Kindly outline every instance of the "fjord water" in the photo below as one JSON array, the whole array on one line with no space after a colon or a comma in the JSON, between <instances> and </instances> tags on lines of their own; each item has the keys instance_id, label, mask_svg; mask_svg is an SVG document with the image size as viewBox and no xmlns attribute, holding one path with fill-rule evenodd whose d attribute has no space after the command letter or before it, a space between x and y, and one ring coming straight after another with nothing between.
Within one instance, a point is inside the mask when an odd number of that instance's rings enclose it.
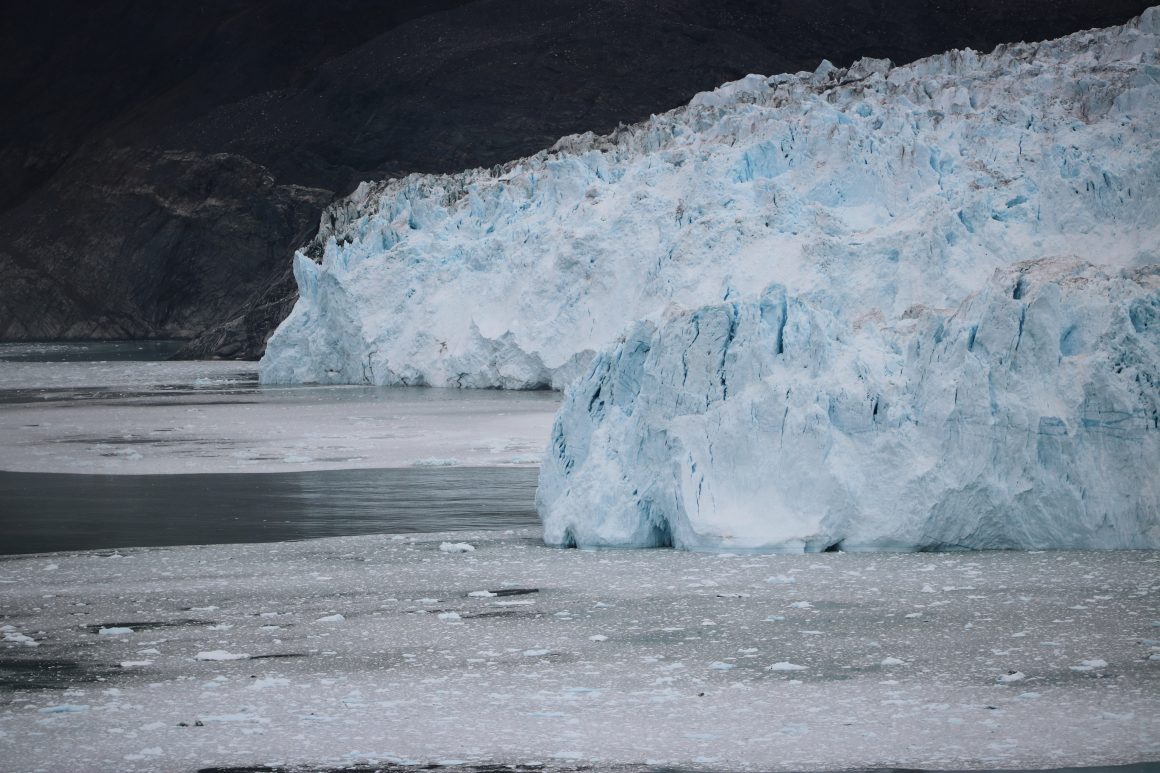
<instances>
[{"instance_id":1,"label":"fjord water","mask_svg":"<svg viewBox=\"0 0 1160 773\"><path fill-rule=\"evenodd\" d=\"M100 475L0 472L0 553L9 554L120 547L266 542L379 533L399 533L523 527L537 524L534 498L537 470L524 468L449 468L329 470L288 473L245 473L174 475Z\"/></svg>"},{"instance_id":2,"label":"fjord water","mask_svg":"<svg viewBox=\"0 0 1160 773\"><path fill-rule=\"evenodd\" d=\"M163 361L174 348L171 342L0 344L0 554L140 546L264 542L365 534L505 528L537 524L534 502L538 457L556 401L553 395L347 387L261 388L251 363Z\"/></svg>"}]
</instances>

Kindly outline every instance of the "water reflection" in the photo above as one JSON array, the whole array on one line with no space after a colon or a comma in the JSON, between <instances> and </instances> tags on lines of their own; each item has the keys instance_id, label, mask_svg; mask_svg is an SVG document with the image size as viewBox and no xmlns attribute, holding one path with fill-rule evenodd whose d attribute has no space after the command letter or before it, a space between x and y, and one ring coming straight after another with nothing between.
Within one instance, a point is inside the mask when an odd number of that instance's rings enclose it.
<instances>
[{"instance_id":1,"label":"water reflection","mask_svg":"<svg viewBox=\"0 0 1160 773\"><path fill-rule=\"evenodd\" d=\"M117 547L262 542L364 534L523 527L538 524L533 501L538 470L523 468L400 468L249 474L134 475L89 475L0 472L0 531L0 552L6 554Z\"/></svg>"}]
</instances>

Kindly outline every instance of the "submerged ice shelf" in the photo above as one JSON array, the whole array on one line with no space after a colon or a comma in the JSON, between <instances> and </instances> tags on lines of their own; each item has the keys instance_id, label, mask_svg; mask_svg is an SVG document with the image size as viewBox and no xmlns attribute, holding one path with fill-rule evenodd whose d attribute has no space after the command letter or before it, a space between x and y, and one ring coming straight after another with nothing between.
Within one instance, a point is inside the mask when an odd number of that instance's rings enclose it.
<instances>
[{"instance_id":1,"label":"submerged ice shelf","mask_svg":"<svg viewBox=\"0 0 1160 773\"><path fill-rule=\"evenodd\" d=\"M717 555L663 551L559 551L541 546L537 529L520 531L361 537L296 543L126 550L0 558L6 619L0 644L0 769L187 772L210 766L275 766L294 770L367 763L543 764L549 769L843 770L898 766L934 769L1027 768L1160 761L1160 555L1154 552L921 554ZM444 553L444 542L472 544L471 552Z\"/></svg>"}]
</instances>

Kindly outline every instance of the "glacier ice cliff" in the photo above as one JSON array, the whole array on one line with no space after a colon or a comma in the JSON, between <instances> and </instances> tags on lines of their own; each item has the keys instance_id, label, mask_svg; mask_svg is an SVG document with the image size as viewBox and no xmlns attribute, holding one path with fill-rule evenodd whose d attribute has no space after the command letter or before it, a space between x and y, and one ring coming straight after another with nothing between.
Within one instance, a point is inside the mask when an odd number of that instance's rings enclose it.
<instances>
[{"instance_id":1,"label":"glacier ice cliff","mask_svg":"<svg viewBox=\"0 0 1160 773\"><path fill-rule=\"evenodd\" d=\"M963 49L895 68L886 60L863 59L846 69L823 63L815 73L746 78L697 96L689 105L605 136L567 136L549 150L501 167L367 184L325 212L317 242L294 258L301 299L271 340L261 366L262 381L523 388L562 387L581 375L593 356L630 323L672 305L686 309L719 302L747 302L775 281L792 297L848 321L873 313L897 321L915 307L950 308L985 284L996 269L1043 256L1071 256L1117 268L1139 268L1155 261L1160 225L1160 10L1152 9L1130 24L1039 43L1003 45L986 56Z\"/></svg>"},{"instance_id":2,"label":"glacier ice cliff","mask_svg":"<svg viewBox=\"0 0 1160 773\"><path fill-rule=\"evenodd\" d=\"M1160 548L1160 7L1125 25L1040 43L1004 45L987 55L959 50L899 67L874 59L794 75L752 76L697 96L689 105L605 136L567 136L549 150L501 167L367 184L326 212L317 240L293 262L301 299L267 346L262 381L568 389L541 471L537 503L549 544L594 547L670 545L690 549L791 551L950 548Z\"/></svg>"},{"instance_id":3,"label":"glacier ice cliff","mask_svg":"<svg viewBox=\"0 0 1160 773\"><path fill-rule=\"evenodd\" d=\"M919 307L891 321L874 314L851 320L775 284L757 300L719 303L638 322L574 384L557 416L536 499L549 544L586 547L673 546L690 549L792 551L952 548L1160 548L1160 266L1110 270L1075 260L1043 259L1000 269L951 313Z\"/></svg>"}]
</instances>

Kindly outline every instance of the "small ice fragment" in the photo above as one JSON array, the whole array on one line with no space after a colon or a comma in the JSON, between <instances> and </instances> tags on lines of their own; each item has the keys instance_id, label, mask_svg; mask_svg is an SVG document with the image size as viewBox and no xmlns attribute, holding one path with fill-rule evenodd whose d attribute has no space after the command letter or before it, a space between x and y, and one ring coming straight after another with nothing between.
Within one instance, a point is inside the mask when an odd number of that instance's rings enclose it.
<instances>
[{"instance_id":1,"label":"small ice fragment","mask_svg":"<svg viewBox=\"0 0 1160 773\"><path fill-rule=\"evenodd\" d=\"M1105 660L1099 659L1091 659L1087 660L1083 660L1079 666L1071 666L1070 669L1074 671L1089 671L1101 668L1105 668L1109 665Z\"/></svg>"},{"instance_id":2,"label":"small ice fragment","mask_svg":"<svg viewBox=\"0 0 1160 773\"><path fill-rule=\"evenodd\" d=\"M98 635L107 636L128 635L134 633L133 629L128 627L102 627L97 631Z\"/></svg>"},{"instance_id":3,"label":"small ice fragment","mask_svg":"<svg viewBox=\"0 0 1160 773\"><path fill-rule=\"evenodd\" d=\"M544 649L529 649L523 651L522 655L528 657L538 657L546 655L550 653L550 650Z\"/></svg>"},{"instance_id":4,"label":"small ice fragment","mask_svg":"<svg viewBox=\"0 0 1160 773\"><path fill-rule=\"evenodd\" d=\"M608 640L608 636L597 634L588 637L590 641L597 642L603 642Z\"/></svg>"},{"instance_id":5,"label":"small ice fragment","mask_svg":"<svg viewBox=\"0 0 1160 773\"><path fill-rule=\"evenodd\" d=\"M999 676L997 681L1001 683L1011 683L1021 681L1026 678L1025 674L1019 671L1015 671Z\"/></svg>"},{"instance_id":6,"label":"small ice fragment","mask_svg":"<svg viewBox=\"0 0 1160 773\"><path fill-rule=\"evenodd\" d=\"M78 713L88 710L90 706L83 704L60 704L39 709L39 713L48 714Z\"/></svg>"},{"instance_id":7,"label":"small ice fragment","mask_svg":"<svg viewBox=\"0 0 1160 773\"><path fill-rule=\"evenodd\" d=\"M792 602L789 606L790 608L801 609L809 609L813 608L812 602L804 601L798 601L796 602Z\"/></svg>"},{"instance_id":8,"label":"small ice fragment","mask_svg":"<svg viewBox=\"0 0 1160 773\"><path fill-rule=\"evenodd\" d=\"M446 553L466 553L475 551L475 547L468 543L460 543L442 542L439 546L439 551Z\"/></svg>"},{"instance_id":9,"label":"small ice fragment","mask_svg":"<svg viewBox=\"0 0 1160 773\"><path fill-rule=\"evenodd\" d=\"M498 594L485 590L480 590L476 591L468 592L468 596L473 597L484 598L488 598L497 596Z\"/></svg>"},{"instance_id":10,"label":"small ice fragment","mask_svg":"<svg viewBox=\"0 0 1160 773\"><path fill-rule=\"evenodd\" d=\"M791 584L796 582L796 578L780 574L766 578L765 582L772 584Z\"/></svg>"},{"instance_id":11,"label":"small ice fragment","mask_svg":"<svg viewBox=\"0 0 1160 773\"><path fill-rule=\"evenodd\" d=\"M914 613L909 613L904 616L907 619L914 619L919 618L923 615L921 612L912 612Z\"/></svg>"},{"instance_id":12,"label":"small ice fragment","mask_svg":"<svg viewBox=\"0 0 1160 773\"><path fill-rule=\"evenodd\" d=\"M135 661L131 660L129 661L124 661L120 662L120 667L124 669L143 667L151 665L153 661L151 660L137 660Z\"/></svg>"},{"instance_id":13,"label":"small ice fragment","mask_svg":"<svg viewBox=\"0 0 1160 773\"><path fill-rule=\"evenodd\" d=\"M225 661L247 659L251 656L248 654L237 654L222 650L214 650L212 651L198 652L195 656L195 660L204 661Z\"/></svg>"},{"instance_id":14,"label":"small ice fragment","mask_svg":"<svg viewBox=\"0 0 1160 773\"><path fill-rule=\"evenodd\" d=\"M346 618L341 614L336 614L325 616L319 618L314 622L325 623L342 622Z\"/></svg>"},{"instance_id":15,"label":"small ice fragment","mask_svg":"<svg viewBox=\"0 0 1160 773\"><path fill-rule=\"evenodd\" d=\"M15 643L31 647L38 647L39 643L27 635L14 631L10 631L3 634L2 641L10 643Z\"/></svg>"},{"instance_id":16,"label":"small ice fragment","mask_svg":"<svg viewBox=\"0 0 1160 773\"><path fill-rule=\"evenodd\" d=\"M457 466L461 462L456 458L451 457L447 458L429 457L412 460L412 466L423 467Z\"/></svg>"},{"instance_id":17,"label":"small ice fragment","mask_svg":"<svg viewBox=\"0 0 1160 773\"><path fill-rule=\"evenodd\" d=\"M924 584L920 592L927 593L934 593L938 592L932 585L928 584Z\"/></svg>"},{"instance_id":18,"label":"small ice fragment","mask_svg":"<svg viewBox=\"0 0 1160 773\"><path fill-rule=\"evenodd\" d=\"M779 622L785 620L785 616L781 615L768 615L763 621L770 622Z\"/></svg>"},{"instance_id":19,"label":"small ice fragment","mask_svg":"<svg viewBox=\"0 0 1160 773\"><path fill-rule=\"evenodd\" d=\"M898 658L892 657L886 657L881 661L880 666L898 666L907 665L904 661Z\"/></svg>"},{"instance_id":20,"label":"small ice fragment","mask_svg":"<svg viewBox=\"0 0 1160 773\"><path fill-rule=\"evenodd\" d=\"M459 622L463 618L456 612L451 611L440 613L437 616L439 620L450 622Z\"/></svg>"},{"instance_id":21,"label":"small ice fragment","mask_svg":"<svg viewBox=\"0 0 1160 773\"><path fill-rule=\"evenodd\" d=\"M729 670L735 668L735 665L721 661L715 661L709 664L709 668L715 670Z\"/></svg>"},{"instance_id":22,"label":"small ice fragment","mask_svg":"<svg viewBox=\"0 0 1160 773\"><path fill-rule=\"evenodd\" d=\"M785 672L805 670L808 667L784 661L775 663L768 667L768 670L773 671Z\"/></svg>"}]
</instances>

